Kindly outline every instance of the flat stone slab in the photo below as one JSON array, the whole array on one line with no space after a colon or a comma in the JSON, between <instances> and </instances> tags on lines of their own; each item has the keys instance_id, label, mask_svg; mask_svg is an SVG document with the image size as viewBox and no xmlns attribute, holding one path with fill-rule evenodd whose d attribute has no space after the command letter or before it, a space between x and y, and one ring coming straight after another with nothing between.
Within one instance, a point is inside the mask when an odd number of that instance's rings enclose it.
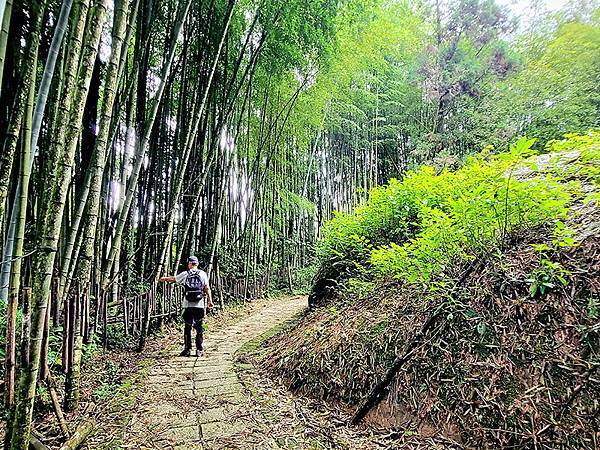
<instances>
[{"instance_id":1,"label":"flat stone slab","mask_svg":"<svg viewBox=\"0 0 600 450\"><path fill-rule=\"evenodd\" d=\"M225 405L237 405L242 403L245 399L241 392L234 392L236 393L231 393L219 395L216 395L212 397L202 397L201 399L203 406L207 409L219 407Z\"/></svg>"},{"instance_id":2,"label":"flat stone slab","mask_svg":"<svg viewBox=\"0 0 600 450\"><path fill-rule=\"evenodd\" d=\"M201 425L201 432L203 440L215 440L221 438L227 437L245 430L248 425L244 422L238 421L240 422L213 422Z\"/></svg>"},{"instance_id":3,"label":"flat stone slab","mask_svg":"<svg viewBox=\"0 0 600 450\"><path fill-rule=\"evenodd\" d=\"M193 375L194 381L199 382L214 380L237 380L237 374L232 370L227 370L223 372L213 371L208 371L198 372Z\"/></svg>"},{"instance_id":4,"label":"flat stone slab","mask_svg":"<svg viewBox=\"0 0 600 450\"><path fill-rule=\"evenodd\" d=\"M215 378L206 379L194 380L194 385L196 389L200 389L217 386L230 385L238 384L238 378L234 376L230 376L232 377L227 377L215 379Z\"/></svg>"},{"instance_id":5,"label":"flat stone slab","mask_svg":"<svg viewBox=\"0 0 600 450\"><path fill-rule=\"evenodd\" d=\"M200 444L186 443L187 444L180 445L176 445L172 447L175 450L205 450L206 448L205 446ZM171 448L170 445L163 448L165 448ZM157 447L162 448L164 447Z\"/></svg>"},{"instance_id":6,"label":"flat stone slab","mask_svg":"<svg viewBox=\"0 0 600 450\"><path fill-rule=\"evenodd\" d=\"M161 435L163 437L178 444L182 444L197 441L195 442L199 442L201 438L200 435L200 427L196 424L179 427L166 429Z\"/></svg>"},{"instance_id":7,"label":"flat stone slab","mask_svg":"<svg viewBox=\"0 0 600 450\"><path fill-rule=\"evenodd\" d=\"M197 367L192 373L195 375L198 374L208 373L217 374L223 374L227 372L233 372L233 361L220 360L216 363L214 365Z\"/></svg>"},{"instance_id":8,"label":"flat stone slab","mask_svg":"<svg viewBox=\"0 0 600 450\"><path fill-rule=\"evenodd\" d=\"M222 395L235 394L241 392L242 386L239 382L234 384L214 385L206 387L200 388L196 388L195 391L198 396L206 396L210 397Z\"/></svg>"},{"instance_id":9,"label":"flat stone slab","mask_svg":"<svg viewBox=\"0 0 600 450\"><path fill-rule=\"evenodd\" d=\"M238 410L237 405L226 405L219 407L207 409L203 411L198 414L198 419L199 423L203 425L208 423L215 422L229 422Z\"/></svg>"}]
</instances>

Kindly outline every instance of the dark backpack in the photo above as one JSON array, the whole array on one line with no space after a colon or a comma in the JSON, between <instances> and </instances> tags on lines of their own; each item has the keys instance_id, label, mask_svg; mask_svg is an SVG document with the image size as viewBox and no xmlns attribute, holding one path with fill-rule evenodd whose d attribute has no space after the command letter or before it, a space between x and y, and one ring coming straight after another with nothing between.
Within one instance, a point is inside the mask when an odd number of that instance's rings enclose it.
<instances>
[{"instance_id":1,"label":"dark backpack","mask_svg":"<svg viewBox=\"0 0 600 450\"><path fill-rule=\"evenodd\" d=\"M204 294L204 283L202 279L199 270L194 272L188 271L187 273L188 275L184 284L185 292L185 297L188 302L198 302L203 300Z\"/></svg>"}]
</instances>

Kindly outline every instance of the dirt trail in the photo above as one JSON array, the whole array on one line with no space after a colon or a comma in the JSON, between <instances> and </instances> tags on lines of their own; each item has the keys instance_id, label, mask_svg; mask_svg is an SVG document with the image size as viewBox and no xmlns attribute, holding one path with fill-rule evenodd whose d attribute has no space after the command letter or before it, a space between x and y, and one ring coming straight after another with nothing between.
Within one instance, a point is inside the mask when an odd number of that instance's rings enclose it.
<instances>
[{"instance_id":1,"label":"dirt trail","mask_svg":"<svg viewBox=\"0 0 600 450\"><path fill-rule=\"evenodd\" d=\"M266 306L234 324L212 333L208 333L205 340L205 355L199 358L191 357L187 358L176 356L181 348L173 347L149 368L148 376L137 397L137 406L125 436L126 448L211 448L213 443L245 429L248 425L243 419L244 398L242 394L242 385L234 369L234 353L245 343L288 320L306 307L306 297L294 297L269 301Z\"/></svg>"}]
</instances>

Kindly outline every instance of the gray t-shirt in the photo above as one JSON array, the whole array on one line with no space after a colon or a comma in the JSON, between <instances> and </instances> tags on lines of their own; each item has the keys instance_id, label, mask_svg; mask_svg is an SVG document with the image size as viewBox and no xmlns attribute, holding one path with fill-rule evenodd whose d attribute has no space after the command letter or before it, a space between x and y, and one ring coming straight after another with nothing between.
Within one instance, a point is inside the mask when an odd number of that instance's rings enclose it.
<instances>
[{"instance_id":1,"label":"gray t-shirt","mask_svg":"<svg viewBox=\"0 0 600 450\"><path fill-rule=\"evenodd\" d=\"M188 276L188 272L194 273L199 272L204 287L209 286L209 281L206 272L196 268L197 269L191 269L180 273L175 276L177 284L184 285L186 280ZM202 300L197 302L189 302L184 297L183 306L184 308L193 307L202 308L206 308L206 296L203 296Z\"/></svg>"}]
</instances>

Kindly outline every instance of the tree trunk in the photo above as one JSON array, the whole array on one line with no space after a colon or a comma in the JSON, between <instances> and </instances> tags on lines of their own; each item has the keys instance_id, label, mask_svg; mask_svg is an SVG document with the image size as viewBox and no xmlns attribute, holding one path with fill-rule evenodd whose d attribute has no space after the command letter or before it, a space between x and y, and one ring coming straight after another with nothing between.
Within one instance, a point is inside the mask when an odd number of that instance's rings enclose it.
<instances>
[{"instance_id":1,"label":"tree trunk","mask_svg":"<svg viewBox=\"0 0 600 450\"><path fill-rule=\"evenodd\" d=\"M67 412L73 411L77 408L79 400L79 393L81 369L82 345L82 336L80 331L81 325L81 309L82 304L81 297L81 290L77 289L72 306L70 325L70 358L69 367L66 374L65 385L65 390L64 405Z\"/></svg>"},{"instance_id":2,"label":"tree trunk","mask_svg":"<svg viewBox=\"0 0 600 450\"><path fill-rule=\"evenodd\" d=\"M96 139L91 163L86 175L85 183L79 198L79 203L67 248L61 272L64 285L62 290L63 294L68 290L77 257L73 258L73 263L71 263L71 256L78 229L85 210L85 218L84 225L81 231L82 241L81 245L82 253L82 259L79 265L77 277L85 286L89 283L92 259L94 255L94 249L102 180L106 163L106 156L108 145L108 138L113 116L113 108L117 90L119 67L125 62L120 60L122 55L123 39L127 23L127 8L128 2L124 0L117 0L115 4L115 11L113 27L111 55L107 65L102 107L100 114L99 131ZM125 46L129 45L126 41Z\"/></svg>"},{"instance_id":3,"label":"tree trunk","mask_svg":"<svg viewBox=\"0 0 600 450\"><path fill-rule=\"evenodd\" d=\"M72 15L73 19L69 34L67 55L64 65L64 76L62 92L58 107L57 125L52 133L48 147L43 159L46 164L44 176L44 182L49 186L54 186L56 182L56 177L61 168L57 166L61 156L67 146L68 132L75 124L70 120L63 120L71 117L75 96L81 91L76 84L80 68L89 69L81 63L84 36L87 32L86 23L92 16L94 12L89 10L90 0L79 0ZM47 193L42 193L40 201L41 205L50 204L53 191L49 189Z\"/></svg>"},{"instance_id":4,"label":"tree trunk","mask_svg":"<svg viewBox=\"0 0 600 450\"><path fill-rule=\"evenodd\" d=\"M13 0L1 0L5 5L0 12L1 27L0 32L0 94L2 91L3 76L5 61L6 53L10 23L12 14Z\"/></svg>"},{"instance_id":5,"label":"tree trunk","mask_svg":"<svg viewBox=\"0 0 600 450\"><path fill-rule=\"evenodd\" d=\"M15 225L16 233L15 248L12 256L14 260L11 265L11 270L9 282L9 296L18 296L21 279L21 270L23 254L24 236L26 220L28 193L28 189L22 189L15 198L16 210ZM31 129L35 88L35 80L33 77L30 85L24 124L22 143L22 149L20 165L21 167L19 181L23 186L29 186L30 170L31 168L29 163L31 150ZM31 67L32 77L35 76L36 65L34 60L34 64Z\"/></svg>"},{"instance_id":6,"label":"tree trunk","mask_svg":"<svg viewBox=\"0 0 600 450\"><path fill-rule=\"evenodd\" d=\"M4 403L6 410L10 412L14 404L15 378L16 346L16 319L17 315L18 299L17 295L10 296L6 314L7 319L6 330L5 374L4 395Z\"/></svg>"},{"instance_id":7,"label":"tree trunk","mask_svg":"<svg viewBox=\"0 0 600 450\"><path fill-rule=\"evenodd\" d=\"M33 117L32 134L31 143L32 153L36 149L46 104L51 83L54 73L56 63L68 22L73 0L63 0L59 16L53 36L41 81L38 91L35 104L35 111ZM30 164L33 164L33 157L30 157Z\"/></svg>"},{"instance_id":8,"label":"tree trunk","mask_svg":"<svg viewBox=\"0 0 600 450\"><path fill-rule=\"evenodd\" d=\"M89 25L88 38L82 60L82 71L76 93L72 112L69 116L70 128L66 148L60 159L58 176L52 190L54 198L45 215L43 239L40 250L33 258L32 271L34 304L32 318L32 333L30 349L31 362L23 368L18 388L11 443L11 449L26 450L29 441L40 359L42 337L48 299L62 221L77 139L81 127L82 111L87 93L106 11L106 0L99 0L96 4Z\"/></svg>"},{"instance_id":9,"label":"tree trunk","mask_svg":"<svg viewBox=\"0 0 600 450\"><path fill-rule=\"evenodd\" d=\"M24 116L26 112L28 98L31 83L35 83L34 71L31 69L36 66L45 0L39 1L32 1L31 12L31 20L32 36L27 45L25 53L24 68L22 79L17 89L14 106L9 124L0 162L0 224L4 220L5 208L8 191L9 182L19 135ZM2 299L6 302L6 296Z\"/></svg>"},{"instance_id":10,"label":"tree trunk","mask_svg":"<svg viewBox=\"0 0 600 450\"><path fill-rule=\"evenodd\" d=\"M186 0L183 10L175 26L170 40L171 44L169 51L160 76L161 81L158 88L150 114L144 125L144 135L137 145L135 156L135 162L130 179L128 184L126 197L122 207L119 212L114 238L111 245L110 251L102 271L105 277L102 287L106 287L116 255L120 250L123 230L127 221L134 195L136 191L140 171L145 158L152 131L165 88L170 77L171 69L175 56L175 52L177 40L190 8L192 0Z\"/></svg>"},{"instance_id":11,"label":"tree trunk","mask_svg":"<svg viewBox=\"0 0 600 450\"><path fill-rule=\"evenodd\" d=\"M96 425L94 421L87 421L82 424L73 434L60 448L60 450L75 450L84 442L94 429Z\"/></svg>"},{"instance_id":12,"label":"tree trunk","mask_svg":"<svg viewBox=\"0 0 600 450\"><path fill-rule=\"evenodd\" d=\"M39 88L35 106L32 129L30 164L30 173L34 161L33 157L35 153L49 89L54 72L56 61L64 35L72 4L72 0L64 0L44 69L43 77ZM87 11L87 0L81 0L75 14L79 14L79 19L74 28L72 52L70 52L70 65L71 69L68 73L66 83L67 91L63 101L68 102L72 89L72 84L76 71L84 28ZM13 205L9 230L3 254L3 259L0 277L0 301L8 295L7 288L8 282L14 245L16 221L16 202ZM29 186L23 186L20 179L17 188L17 198L23 189L27 190ZM61 121L65 127L65 121Z\"/></svg>"}]
</instances>

